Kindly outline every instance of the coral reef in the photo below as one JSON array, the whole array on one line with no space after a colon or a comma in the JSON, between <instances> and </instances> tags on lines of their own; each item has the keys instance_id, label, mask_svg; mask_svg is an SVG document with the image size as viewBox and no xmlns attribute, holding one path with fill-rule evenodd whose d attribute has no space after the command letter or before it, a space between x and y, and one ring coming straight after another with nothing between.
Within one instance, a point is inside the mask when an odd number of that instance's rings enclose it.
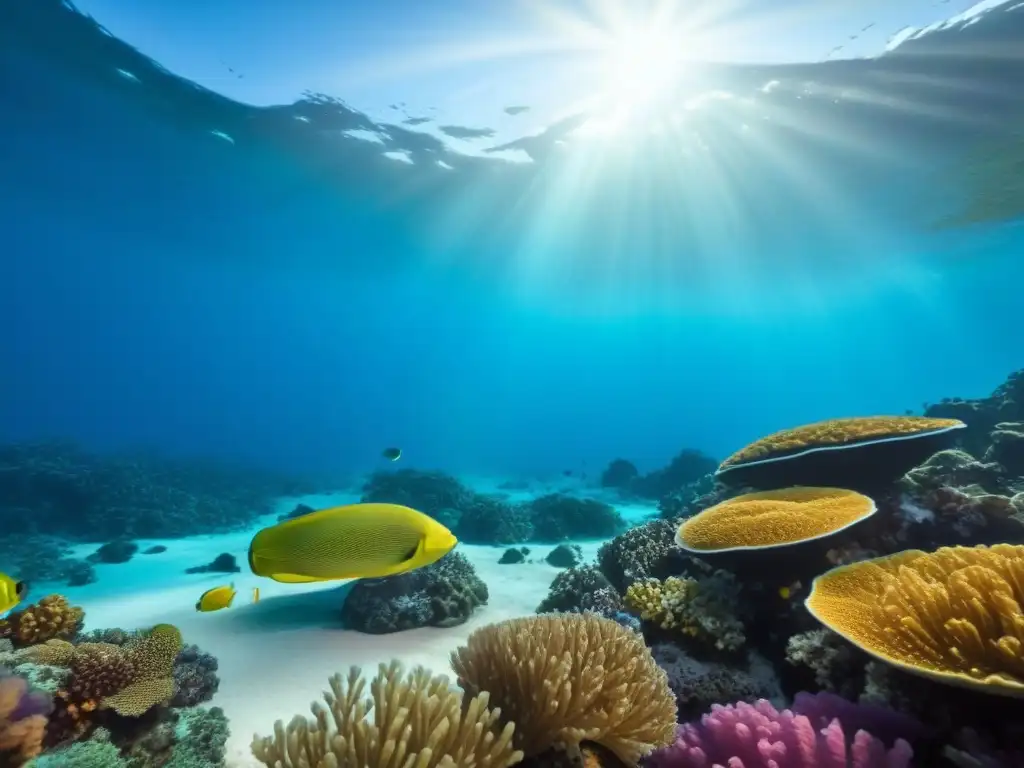
<instances>
[{"instance_id":1,"label":"coral reef","mask_svg":"<svg viewBox=\"0 0 1024 768\"><path fill-rule=\"evenodd\" d=\"M815 423L781 431L760 439L731 455L722 462L716 474L719 481L732 485L750 486L758 490L799 486L841 487L869 493L888 486L911 468L938 450L948 447L955 439L955 432L965 426L960 420L909 416L877 416L837 419Z\"/></svg>"},{"instance_id":2,"label":"coral reef","mask_svg":"<svg viewBox=\"0 0 1024 768\"><path fill-rule=\"evenodd\" d=\"M742 661L727 663L721 661L697 659L673 643L659 643L651 647L653 657L666 672L669 686L675 695L679 720L686 721L696 717L716 703L742 701L751 702L764 698L778 703L783 700L780 684L769 661L752 651Z\"/></svg>"},{"instance_id":3,"label":"coral reef","mask_svg":"<svg viewBox=\"0 0 1024 768\"><path fill-rule=\"evenodd\" d=\"M957 446L974 456L985 457L993 443L991 435L1000 423L1024 423L1024 369L1011 373L1005 382L995 389L989 397L978 399L947 398L936 404L925 405L924 414L928 418L955 419L962 421L968 426L956 434Z\"/></svg>"},{"instance_id":4,"label":"coral reef","mask_svg":"<svg viewBox=\"0 0 1024 768\"><path fill-rule=\"evenodd\" d=\"M533 499L528 506L532 517L535 539L543 541L561 541L567 539L601 538L615 535L625 528L625 521L612 506L593 499L582 499L560 494L550 494Z\"/></svg>"},{"instance_id":5,"label":"coral reef","mask_svg":"<svg viewBox=\"0 0 1024 768\"><path fill-rule=\"evenodd\" d=\"M62 582L69 586L81 586L95 581L95 572L91 564L84 560L70 557L66 542L51 536L5 532L0 542L0 562L4 563L4 570L11 576L30 585L40 582ZM0 506L0 517L4 513Z\"/></svg>"},{"instance_id":6,"label":"coral reef","mask_svg":"<svg viewBox=\"0 0 1024 768\"><path fill-rule=\"evenodd\" d=\"M138 550L138 545L133 541L126 539L115 539L102 545L93 553L88 556L87 560L92 563L119 564L128 562Z\"/></svg>"},{"instance_id":7,"label":"coral reef","mask_svg":"<svg viewBox=\"0 0 1024 768\"><path fill-rule=\"evenodd\" d=\"M550 749L578 749L582 741L592 741L608 749L627 765L635 765L641 756L671 741L675 726L675 698L667 683L666 675L637 634L611 620L591 614L564 613L508 620L473 631L464 646L453 652L451 660L460 686L472 696L487 692L505 720L515 723L514 743L528 757L539 755Z\"/></svg>"},{"instance_id":8,"label":"coral reef","mask_svg":"<svg viewBox=\"0 0 1024 768\"><path fill-rule=\"evenodd\" d=\"M806 716L787 710L779 711L764 699L753 704L715 705L699 722L679 726L675 744L653 754L646 763L652 768L711 768L728 765L732 768L884 768L909 768L913 752L908 742L900 738L890 750L877 738L862 729L848 736L837 718L820 728Z\"/></svg>"},{"instance_id":9,"label":"coral reef","mask_svg":"<svg viewBox=\"0 0 1024 768\"><path fill-rule=\"evenodd\" d=\"M213 572L222 573L236 573L242 571L237 562L235 556L229 553L221 553L214 558L210 563L203 565L190 567L184 570L188 574Z\"/></svg>"},{"instance_id":10,"label":"coral reef","mask_svg":"<svg viewBox=\"0 0 1024 768\"><path fill-rule=\"evenodd\" d=\"M461 692L454 691L445 676L434 676L419 666L406 675L397 661L388 666L381 664L377 675L370 683L370 697L363 697L366 682L359 667L352 667L346 679L336 674L329 679L330 691L324 694L325 704L313 703L312 710L315 720L297 716L286 726L279 720L274 725L275 736L253 738L252 754L269 768L295 768L333 765L360 766L410 765L419 768L449 768L471 765L481 768L504 768L520 761L524 755L512 747L515 725L508 723L498 732L499 711L489 708L488 693L477 693L466 703ZM405 756L392 763L392 755Z\"/></svg>"},{"instance_id":11,"label":"coral reef","mask_svg":"<svg viewBox=\"0 0 1024 768\"><path fill-rule=\"evenodd\" d=\"M499 560L499 564L516 564L525 562L530 550L525 547L513 547L505 550Z\"/></svg>"},{"instance_id":12,"label":"coral reef","mask_svg":"<svg viewBox=\"0 0 1024 768\"><path fill-rule=\"evenodd\" d=\"M426 567L398 575L377 579L364 579L354 584L348 595L342 610L342 620L347 628L374 634L390 633L426 626L449 627L464 623L477 607L487 602L488 590L468 559L459 552L450 552L438 561Z\"/></svg>"},{"instance_id":13,"label":"coral reef","mask_svg":"<svg viewBox=\"0 0 1024 768\"><path fill-rule=\"evenodd\" d=\"M0 447L0 514L6 534L35 533L45 533L90 541L109 538L155 538L193 535L198 531L225 531L243 528L259 515L270 511L275 498L317 490L306 482L260 470L236 469L204 462L175 460L142 454L103 456L90 454L74 444L59 442L9 444Z\"/></svg>"},{"instance_id":14,"label":"coral reef","mask_svg":"<svg viewBox=\"0 0 1024 768\"><path fill-rule=\"evenodd\" d=\"M730 572L718 571L713 575L700 578L686 578L670 577L662 581L651 579L635 582L626 590L624 599L627 606L639 614L641 618L675 634L689 637L722 650L736 650L745 644L744 625L735 614L739 596L739 585Z\"/></svg>"},{"instance_id":15,"label":"coral reef","mask_svg":"<svg viewBox=\"0 0 1024 768\"><path fill-rule=\"evenodd\" d=\"M665 578L678 569L678 551L673 543L677 527L668 521L658 520L631 528L600 547L598 551L598 563L605 576L620 592L624 592L629 585L635 581L647 578Z\"/></svg>"},{"instance_id":16,"label":"coral reef","mask_svg":"<svg viewBox=\"0 0 1024 768\"><path fill-rule=\"evenodd\" d=\"M647 499L658 500L669 494L697 484L707 484L718 466L718 461L698 450L684 449L665 467L639 477L629 484L629 491L634 495Z\"/></svg>"},{"instance_id":17,"label":"coral reef","mask_svg":"<svg viewBox=\"0 0 1024 768\"><path fill-rule=\"evenodd\" d=\"M617 458L610 462L606 468L602 473L600 479L600 486L607 488L614 488L622 490L626 490L630 487L631 483L639 477L639 472L636 466L631 462L625 459Z\"/></svg>"},{"instance_id":18,"label":"coral reef","mask_svg":"<svg viewBox=\"0 0 1024 768\"><path fill-rule=\"evenodd\" d=\"M581 563L583 559L582 550L578 545L572 544L560 544L552 549L545 557L545 561L550 565L561 568L571 568Z\"/></svg>"},{"instance_id":19,"label":"coral reef","mask_svg":"<svg viewBox=\"0 0 1024 768\"><path fill-rule=\"evenodd\" d=\"M623 608L621 598L598 568L592 565L583 565L569 568L555 577L547 595L537 608L537 613L557 612L581 612L589 610L609 617Z\"/></svg>"},{"instance_id":20,"label":"coral reef","mask_svg":"<svg viewBox=\"0 0 1024 768\"><path fill-rule=\"evenodd\" d=\"M797 487L778 490L757 492L736 497L704 511L686 520L679 528L675 542L688 551L699 552L765 548L787 545L831 535L865 519L876 512L876 505L871 498L852 491L834 488Z\"/></svg>"},{"instance_id":21,"label":"coral reef","mask_svg":"<svg viewBox=\"0 0 1024 768\"><path fill-rule=\"evenodd\" d=\"M217 675L218 663L215 657L202 651L195 645L189 644L182 647L174 662L172 673L175 690L170 706L178 708L193 707L212 699L219 687L219 679Z\"/></svg>"},{"instance_id":22,"label":"coral reef","mask_svg":"<svg viewBox=\"0 0 1024 768\"><path fill-rule=\"evenodd\" d=\"M978 688L988 692L1024 697L1024 663L1020 657L1024 637L1024 546L1001 544L988 548L983 546L942 548L933 553L911 550L835 568L815 580L805 605L818 620L867 652L904 670L952 684Z\"/></svg>"}]
</instances>

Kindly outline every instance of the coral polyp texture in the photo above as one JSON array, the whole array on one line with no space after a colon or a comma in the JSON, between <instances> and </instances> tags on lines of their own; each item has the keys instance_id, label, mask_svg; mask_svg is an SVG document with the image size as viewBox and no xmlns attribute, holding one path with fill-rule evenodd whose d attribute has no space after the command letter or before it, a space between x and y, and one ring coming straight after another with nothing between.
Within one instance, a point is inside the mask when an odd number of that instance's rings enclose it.
<instances>
[{"instance_id":1,"label":"coral polyp texture","mask_svg":"<svg viewBox=\"0 0 1024 768\"><path fill-rule=\"evenodd\" d=\"M65 597L53 593L42 598L36 603L18 611L11 612L6 619L0 620L0 637L8 637L16 647L23 647L45 642L51 639L72 638L80 629L85 612L80 608L70 605Z\"/></svg>"},{"instance_id":2,"label":"coral polyp texture","mask_svg":"<svg viewBox=\"0 0 1024 768\"><path fill-rule=\"evenodd\" d=\"M966 426L961 420L912 416L873 416L833 419L779 431L753 442L725 459L716 472L716 478L731 485L752 487L756 489L776 488L794 485L812 485L849 487L859 490L884 485L897 479L936 451L950 446L953 432Z\"/></svg>"},{"instance_id":3,"label":"coral polyp texture","mask_svg":"<svg viewBox=\"0 0 1024 768\"><path fill-rule=\"evenodd\" d=\"M788 710L777 711L767 700L759 700L754 704L716 705L697 723L680 725L674 745L655 753L646 761L650 768L789 768L908 768L913 752L907 741L897 740L891 749L862 729L849 740L837 718L820 729L807 717Z\"/></svg>"},{"instance_id":4,"label":"coral polyp texture","mask_svg":"<svg viewBox=\"0 0 1024 768\"><path fill-rule=\"evenodd\" d=\"M758 492L741 495L716 505L688 519L680 525L676 537L677 545L692 552L717 552L741 549L762 549L792 544L828 536L866 519L876 512L876 505L871 498L856 492L840 488L795 487L779 490Z\"/></svg>"},{"instance_id":5,"label":"coral polyp texture","mask_svg":"<svg viewBox=\"0 0 1024 768\"><path fill-rule=\"evenodd\" d=\"M377 676L370 682L370 697L364 697L366 681L358 667L352 667L346 679L336 674L329 679L330 692L324 692L324 702L311 705L315 720L297 716L286 726L277 720L273 737L255 736L252 745L253 756L270 768L327 768L331 766L394 766L398 768L502 768L521 762L523 755L512 746L514 727L511 722L501 727L498 721L500 711L488 707L488 695L483 692L464 703L462 692L453 691L446 676L435 676L419 666L405 675L398 661L380 665Z\"/></svg>"},{"instance_id":6,"label":"coral polyp texture","mask_svg":"<svg viewBox=\"0 0 1024 768\"><path fill-rule=\"evenodd\" d=\"M635 766L640 758L655 748L669 744L674 737L676 714L675 696L668 685L666 673L656 663L640 635L614 621L591 614L550 614L512 619L477 629L450 659L460 686L470 694L489 693L492 703L501 708L502 718L516 724L515 743L529 758L553 749L576 750L583 741L596 742L628 766Z\"/></svg>"},{"instance_id":7,"label":"coral polyp texture","mask_svg":"<svg viewBox=\"0 0 1024 768\"><path fill-rule=\"evenodd\" d=\"M945 547L931 553L911 550L835 568L817 578L805 603L809 611L821 622L873 656L905 670L947 683L994 693L1024 698L1024 545L997 544L991 547Z\"/></svg>"}]
</instances>

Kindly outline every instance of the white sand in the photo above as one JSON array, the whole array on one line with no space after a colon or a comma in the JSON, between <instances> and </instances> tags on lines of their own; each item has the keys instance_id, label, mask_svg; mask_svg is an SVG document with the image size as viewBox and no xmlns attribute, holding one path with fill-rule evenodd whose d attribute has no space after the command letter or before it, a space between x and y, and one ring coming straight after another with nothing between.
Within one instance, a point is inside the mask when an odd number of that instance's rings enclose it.
<instances>
[{"instance_id":1,"label":"white sand","mask_svg":"<svg viewBox=\"0 0 1024 768\"><path fill-rule=\"evenodd\" d=\"M276 522L276 513L244 533L159 541L139 540L140 551L154 544L164 544L168 551L152 555L137 554L126 564L96 565L98 581L81 588L56 587L86 611L86 629L113 627L136 629L167 621L179 627L186 642L195 644L219 660L220 689L210 704L222 707L230 721L227 764L232 768L260 765L250 755L249 745L254 733L271 734L275 719L287 721L296 714L309 715L309 705L326 687L327 676L356 664L372 674L378 664L396 658L408 665L422 664L438 673L450 674L448 656L478 626L508 618L533 614L559 571L542 560L552 545L531 545L530 563L498 565L504 547L459 544L458 550L468 557L489 588L489 601L463 626L444 629L427 628L388 635L369 635L341 628L340 613L348 584L284 585L252 575L245 562L250 537L259 527ZM211 586L233 582L239 593L232 608L213 613L197 613L193 607L200 594ZM207 563L223 551L234 554L243 572L234 574L184 574L185 568ZM358 500L351 496L322 496L282 500L279 511L289 511L298 501L317 508ZM651 506L618 505L618 509L633 524L657 514ZM593 561L601 541L580 542L586 561ZM80 557L94 550L96 545L80 546L75 553ZM251 604L252 587L260 587L260 603Z\"/></svg>"}]
</instances>

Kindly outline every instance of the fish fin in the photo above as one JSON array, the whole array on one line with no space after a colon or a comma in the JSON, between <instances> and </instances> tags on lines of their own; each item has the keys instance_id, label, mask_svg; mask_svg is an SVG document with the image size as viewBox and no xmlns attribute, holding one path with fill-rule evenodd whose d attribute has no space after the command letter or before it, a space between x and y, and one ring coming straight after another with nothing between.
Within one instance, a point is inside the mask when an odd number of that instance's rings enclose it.
<instances>
[{"instance_id":1,"label":"fish fin","mask_svg":"<svg viewBox=\"0 0 1024 768\"><path fill-rule=\"evenodd\" d=\"M195 610L199 613L202 609L201 599L195 604Z\"/></svg>"},{"instance_id":2,"label":"fish fin","mask_svg":"<svg viewBox=\"0 0 1024 768\"><path fill-rule=\"evenodd\" d=\"M292 574L279 574L275 573L269 575L270 578L281 583L310 583L322 581L322 579L302 575Z\"/></svg>"}]
</instances>

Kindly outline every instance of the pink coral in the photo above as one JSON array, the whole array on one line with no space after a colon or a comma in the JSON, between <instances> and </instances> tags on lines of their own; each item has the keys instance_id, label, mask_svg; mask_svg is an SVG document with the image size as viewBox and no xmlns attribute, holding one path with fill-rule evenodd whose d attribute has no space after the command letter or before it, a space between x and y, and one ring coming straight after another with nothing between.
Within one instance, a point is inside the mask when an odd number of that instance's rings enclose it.
<instances>
[{"instance_id":1,"label":"pink coral","mask_svg":"<svg viewBox=\"0 0 1024 768\"><path fill-rule=\"evenodd\" d=\"M857 732L849 744L837 718L818 731L806 716L795 714L789 710L777 711L768 701L760 700L754 704L716 705L699 722L678 726L675 744L652 753L646 764L651 768L908 768L913 752L907 741L899 739L889 751L881 741L862 730Z\"/></svg>"}]
</instances>

